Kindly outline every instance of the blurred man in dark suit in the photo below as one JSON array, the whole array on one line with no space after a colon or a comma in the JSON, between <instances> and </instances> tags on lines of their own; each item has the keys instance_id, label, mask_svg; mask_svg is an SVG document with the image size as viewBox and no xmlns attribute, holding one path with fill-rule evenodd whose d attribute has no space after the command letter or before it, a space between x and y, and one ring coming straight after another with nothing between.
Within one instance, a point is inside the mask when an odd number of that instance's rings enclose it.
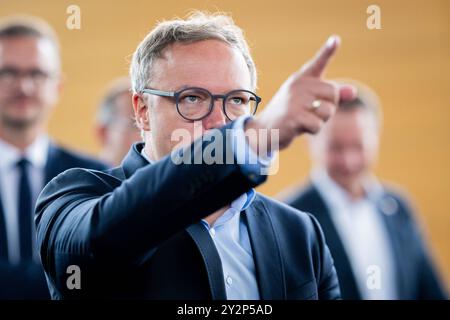
<instances>
[{"instance_id":1,"label":"blurred man in dark suit","mask_svg":"<svg viewBox=\"0 0 450 320\"><path fill-rule=\"evenodd\" d=\"M311 139L311 148L316 167L311 175L311 182L286 200L291 206L311 213L318 219L322 227L333 257L340 282L341 291L343 299L441 299L446 298L441 281L437 275L408 200L404 195L377 180L371 170L378 152L378 148L381 124L381 114L377 96L365 85L354 83L358 88L358 98L352 101L340 104L335 115L319 134Z\"/></svg>"},{"instance_id":2,"label":"blurred man in dark suit","mask_svg":"<svg viewBox=\"0 0 450 320\"><path fill-rule=\"evenodd\" d=\"M142 140L142 138L134 120L134 113L132 103L131 83L128 77L115 79L109 86L98 107L96 133L101 146L100 159L114 166L119 166L132 144Z\"/></svg>"},{"instance_id":3,"label":"blurred man in dark suit","mask_svg":"<svg viewBox=\"0 0 450 320\"><path fill-rule=\"evenodd\" d=\"M351 86L338 86L321 78L327 64L339 45L339 38L332 37L311 61L287 80L260 115L253 117L261 99L253 92L256 87L256 69L241 31L228 16L196 13L187 19L162 22L147 35L135 51L131 65L135 118L144 138L144 143L134 144L120 167L105 173L78 169L69 170L51 181L41 194L36 208L38 243L45 270L48 276L53 299L105 297L167 299L335 299L340 297L334 267L319 226L311 216L256 193L252 188L264 182L269 162L265 150L273 153L288 146L295 137L304 132L316 132L331 115L340 99L352 99L355 94ZM179 141L179 136L187 136L186 140ZM255 161L247 161L246 154Z\"/></svg>"},{"instance_id":4,"label":"blurred man in dark suit","mask_svg":"<svg viewBox=\"0 0 450 320\"><path fill-rule=\"evenodd\" d=\"M42 299L49 298L48 290L35 243L35 230L33 220L33 208L38 195L45 184L58 174L67 169L75 167L84 167L101 170L107 167L99 162L72 152L58 146L51 141L45 132L47 120L51 111L56 104L61 87L59 50L56 38L49 26L42 21L30 17L5 19L0 22L0 289L0 299Z\"/></svg>"}]
</instances>

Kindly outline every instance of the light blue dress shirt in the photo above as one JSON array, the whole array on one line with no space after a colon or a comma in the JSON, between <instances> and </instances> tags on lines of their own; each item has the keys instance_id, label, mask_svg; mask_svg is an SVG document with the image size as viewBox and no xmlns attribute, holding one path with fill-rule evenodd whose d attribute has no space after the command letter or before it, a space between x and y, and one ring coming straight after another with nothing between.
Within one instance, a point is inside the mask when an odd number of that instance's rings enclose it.
<instances>
[{"instance_id":1,"label":"light blue dress shirt","mask_svg":"<svg viewBox=\"0 0 450 320\"><path fill-rule=\"evenodd\" d=\"M256 300L260 298L256 276L256 272L251 245L246 223L243 220L240 213L247 208L255 198L255 192L253 189L232 202L230 208L225 211L224 214L217 219L212 227L204 220L201 221L207 229L215 245L221 259L225 285L227 295L227 299L234 300L249 299Z\"/></svg>"},{"instance_id":2,"label":"light blue dress shirt","mask_svg":"<svg viewBox=\"0 0 450 320\"><path fill-rule=\"evenodd\" d=\"M0 139L0 196L4 214L9 263L13 265L17 265L21 263L20 250L20 236L19 215L17 201L18 197L19 171L17 165L17 161L24 156L31 164L28 169L28 177L30 180L32 195L32 203L34 204L38 196L44 185L45 173L45 168L50 141L47 135L40 135L23 153L15 147ZM39 252L33 244L33 261L40 262ZM33 239L35 231L33 227Z\"/></svg>"}]
</instances>

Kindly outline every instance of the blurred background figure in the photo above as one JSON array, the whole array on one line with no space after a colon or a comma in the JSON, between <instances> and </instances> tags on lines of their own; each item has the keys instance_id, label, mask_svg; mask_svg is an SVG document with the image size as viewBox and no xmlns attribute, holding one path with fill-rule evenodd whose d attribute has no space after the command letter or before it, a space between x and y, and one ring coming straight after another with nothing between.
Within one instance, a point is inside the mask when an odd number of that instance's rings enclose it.
<instances>
[{"instance_id":1,"label":"blurred background figure","mask_svg":"<svg viewBox=\"0 0 450 320\"><path fill-rule=\"evenodd\" d=\"M105 93L98 107L96 131L97 136L100 143L100 158L113 166L118 166L129 150L132 143L142 140L140 133L135 124L132 103L131 84L129 78L125 77L116 80L111 83Z\"/></svg>"},{"instance_id":2,"label":"blurred background figure","mask_svg":"<svg viewBox=\"0 0 450 320\"><path fill-rule=\"evenodd\" d=\"M32 17L12 17L0 21L0 289L0 299L44 299L49 297L48 290L35 243L35 234L33 217L35 200L45 184L59 173L73 167L83 167L101 170L106 169L105 165L95 160L76 154L61 147L52 142L46 133L47 120L58 99L61 89L61 68L58 42L52 28L42 20Z\"/></svg>"},{"instance_id":3,"label":"blurred background figure","mask_svg":"<svg viewBox=\"0 0 450 320\"><path fill-rule=\"evenodd\" d=\"M377 157L381 125L381 113L378 99L374 92L364 85L353 82L358 89L358 99L348 103L340 104L335 115L317 137L311 137L310 143L312 156L315 167L311 174L311 182L287 198L287 202L295 208L312 213L320 222L333 257L340 282L342 299L445 299L446 297L441 280L437 275L409 202L405 196L394 189L378 181L371 170Z\"/></svg>"}]
</instances>

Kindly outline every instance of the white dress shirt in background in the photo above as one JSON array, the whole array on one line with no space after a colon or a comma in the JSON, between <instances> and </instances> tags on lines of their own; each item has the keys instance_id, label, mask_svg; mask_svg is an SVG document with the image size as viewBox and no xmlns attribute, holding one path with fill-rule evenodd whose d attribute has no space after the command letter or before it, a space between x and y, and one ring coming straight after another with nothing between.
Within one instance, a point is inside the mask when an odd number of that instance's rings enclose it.
<instances>
[{"instance_id":1,"label":"white dress shirt in background","mask_svg":"<svg viewBox=\"0 0 450 320\"><path fill-rule=\"evenodd\" d=\"M20 150L0 139L0 193L5 223L8 248L8 257L11 264L20 264L20 244L18 208L18 199L19 169L16 163L23 157L27 159L30 163L28 167L28 177L32 193L32 206L33 210L38 196L43 187L45 176L45 167L47 159L49 144L49 139L46 135L42 135L35 140L23 153ZM39 257L34 244L33 249L33 256L35 261L39 263ZM33 240L36 235L33 233Z\"/></svg>"},{"instance_id":2,"label":"white dress shirt in background","mask_svg":"<svg viewBox=\"0 0 450 320\"><path fill-rule=\"evenodd\" d=\"M397 298L396 291L394 261L388 235L381 212L377 209L377 203L382 193L382 187L374 177L368 178L365 185L366 197L356 200L351 199L343 188L331 179L325 170L315 169L311 176L313 185L317 188L330 211L331 218L337 230L350 261L362 298L368 300L388 300ZM380 281L376 280L378 276Z\"/></svg>"}]
</instances>

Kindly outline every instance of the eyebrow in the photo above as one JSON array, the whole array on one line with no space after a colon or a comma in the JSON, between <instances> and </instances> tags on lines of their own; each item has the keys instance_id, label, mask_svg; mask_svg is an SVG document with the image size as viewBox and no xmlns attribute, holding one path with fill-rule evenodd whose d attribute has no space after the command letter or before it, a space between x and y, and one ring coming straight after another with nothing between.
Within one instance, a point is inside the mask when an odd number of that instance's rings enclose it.
<instances>
[{"instance_id":1,"label":"eyebrow","mask_svg":"<svg viewBox=\"0 0 450 320\"><path fill-rule=\"evenodd\" d=\"M174 91L174 92L182 90L188 88L193 87L195 86L189 85L183 85L179 87L178 87L172 91Z\"/></svg>"},{"instance_id":2,"label":"eyebrow","mask_svg":"<svg viewBox=\"0 0 450 320\"><path fill-rule=\"evenodd\" d=\"M214 94L212 91L206 88L193 85L184 85L177 87L174 89L169 91L175 92L180 91L184 89L191 88L202 88L207 90ZM225 91L224 94L234 91L242 90L251 91L252 91L251 89L241 88L243 87L238 87L238 88Z\"/></svg>"}]
</instances>

